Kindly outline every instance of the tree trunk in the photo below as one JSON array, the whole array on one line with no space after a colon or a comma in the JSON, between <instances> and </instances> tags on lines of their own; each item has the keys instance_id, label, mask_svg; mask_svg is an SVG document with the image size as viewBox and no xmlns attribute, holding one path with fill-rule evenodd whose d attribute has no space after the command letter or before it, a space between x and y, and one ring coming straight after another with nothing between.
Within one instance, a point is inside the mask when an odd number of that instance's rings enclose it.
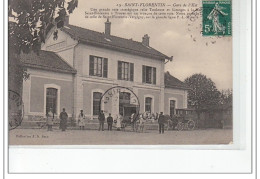
<instances>
[{"instance_id":1,"label":"tree trunk","mask_svg":"<svg viewBox=\"0 0 260 179\"><path fill-rule=\"evenodd\" d=\"M23 72L19 57L19 56L14 53L9 48L8 68L8 117L9 129L12 129L17 127L21 125L22 120L23 116L23 108L22 97L23 77Z\"/></svg>"}]
</instances>

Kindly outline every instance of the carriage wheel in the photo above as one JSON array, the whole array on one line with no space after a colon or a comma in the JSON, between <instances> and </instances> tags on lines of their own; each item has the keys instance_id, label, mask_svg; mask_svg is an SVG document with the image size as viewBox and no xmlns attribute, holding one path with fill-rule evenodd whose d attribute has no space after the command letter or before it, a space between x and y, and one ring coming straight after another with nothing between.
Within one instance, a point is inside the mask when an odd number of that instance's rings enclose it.
<instances>
[{"instance_id":1,"label":"carriage wheel","mask_svg":"<svg viewBox=\"0 0 260 179\"><path fill-rule=\"evenodd\" d=\"M195 122L193 120L189 120L187 124L187 126L189 130L193 130L195 126Z\"/></svg>"},{"instance_id":2,"label":"carriage wheel","mask_svg":"<svg viewBox=\"0 0 260 179\"><path fill-rule=\"evenodd\" d=\"M182 122L178 122L177 127L178 132L179 131L183 130L183 123Z\"/></svg>"}]
</instances>

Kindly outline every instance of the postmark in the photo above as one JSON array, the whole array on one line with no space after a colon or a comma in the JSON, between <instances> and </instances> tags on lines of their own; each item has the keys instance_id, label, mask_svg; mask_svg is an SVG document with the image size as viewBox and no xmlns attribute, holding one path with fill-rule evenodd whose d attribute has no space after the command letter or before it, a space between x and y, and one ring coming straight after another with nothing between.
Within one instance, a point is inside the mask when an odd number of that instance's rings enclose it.
<instances>
[{"instance_id":1,"label":"postmark","mask_svg":"<svg viewBox=\"0 0 260 179\"><path fill-rule=\"evenodd\" d=\"M16 92L12 90L9 90L8 93L8 122L9 130L15 129L16 128L21 125L23 118L23 104L22 97Z\"/></svg>"},{"instance_id":2,"label":"postmark","mask_svg":"<svg viewBox=\"0 0 260 179\"><path fill-rule=\"evenodd\" d=\"M115 118L119 115L123 116L124 120L129 120L131 115L134 114L135 120L134 118L135 121L138 116L140 111L140 105L139 100L136 94L129 88L121 86L114 86L116 87L109 88L101 97L99 104L99 111L103 110L105 115L108 116L109 113Z\"/></svg>"},{"instance_id":3,"label":"postmark","mask_svg":"<svg viewBox=\"0 0 260 179\"><path fill-rule=\"evenodd\" d=\"M203 0L202 5L202 35L205 36L231 36L232 34L232 18L231 1L229 0L223 0L215 1L207 0Z\"/></svg>"}]
</instances>

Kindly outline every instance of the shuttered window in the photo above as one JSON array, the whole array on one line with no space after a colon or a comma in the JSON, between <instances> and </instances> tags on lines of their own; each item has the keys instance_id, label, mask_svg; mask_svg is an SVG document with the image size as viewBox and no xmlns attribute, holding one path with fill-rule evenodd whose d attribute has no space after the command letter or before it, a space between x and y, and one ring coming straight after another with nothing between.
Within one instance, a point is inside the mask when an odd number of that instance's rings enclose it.
<instances>
[{"instance_id":1,"label":"shuttered window","mask_svg":"<svg viewBox=\"0 0 260 179\"><path fill-rule=\"evenodd\" d=\"M91 55L89 61L89 75L91 76L95 76L107 78L108 72L108 59L106 58L94 56Z\"/></svg>"},{"instance_id":2,"label":"shuttered window","mask_svg":"<svg viewBox=\"0 0 260 179\"><path fill-rule=\"evenodd\" d=\"M143 65L142 68L142 82L145 83L146 82L145 78L146 80L146 74L145 76L146 72L146 66Z\"/></svg>"},{"instance_id":3,"label":"shuttered window","mask_svg":"<svg viewBox=\"0 0 260 179\"><path fill-rule=\"evenodd\" d=\"M156 84L156 68L153 67L152 70L153 78L152 76L153 84Z\"/></svg>"},{"instance_id":4,"label":"shuttered window","mask_svg":"<svg viewBox=\"0 0 260 179\"><path fill-rule=\"evenodd\" d=\"M103 77L106 78L107 78L108 72L108 59L106 58L104 58L103 71Z\"/></svg>"},{"instance_id":5,"label":"shuttered window","mask_svg":"<svg viewBox=\"0 0 260 179\"><path fill-rule=\"evenodd\" d=\"M120 61L118 61L118 80L120 80L133 81L134 79L134 64L132 63Z\"/></svg>"},{"instance_id":6,"label":"shuttered window","mask_svg":"<svg viewBox=\"0 0 260 179\"><path fill-rule=\"evenodd\" d=\"M122 72L122 62L120 61L118 61L118 80L121 80Z\"/></svg>"},{"instance_id":7,"label":"shuttered window","mask_svg":"<svg viewBox=\"0 0 260 179\"><path fill-rule=\"evenodd\" d=\"M130 81L134 81L134 64L132 63L130 63Z\"/></svg>"},{"instance_id":8,"label":"shuttered window","mask_svg":"<svg viewBox=\"0 0 260 179\"><path fill-rule=\"evenodd\" d=\"M142 78L143 83L154 84L156 84L156 68L154 67L147 66L143 65L143 66L142 70L143 68L142 75L143 75Z\"/></svg>"}]
</instances>

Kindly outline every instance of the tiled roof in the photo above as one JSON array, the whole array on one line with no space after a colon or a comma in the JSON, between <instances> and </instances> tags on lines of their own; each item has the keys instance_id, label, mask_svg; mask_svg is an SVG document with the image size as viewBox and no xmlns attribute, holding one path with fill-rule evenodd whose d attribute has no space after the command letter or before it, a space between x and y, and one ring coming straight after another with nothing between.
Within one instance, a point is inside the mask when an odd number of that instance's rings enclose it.
<instances>
[{"instance_id":1,"label":"tiled roof","mask_svg":"<svg viewBox=\"0 0 260 179\"><path fill-rule=\"evenodd\" d=\"M147 57L162 60L169 59L171 58L167 56L156 50L151 47L143 45L141 42L138 42L131 39L125 39L120 37L109 35L111 36L107 36L103 33L71 25L66 25L68 26L64 26L61 30L67 33L73 38L77 39L80 42L105 48L107 48L119 51Z\"/></svg>"},{"instance_id":2,"label":"tiled roof","mask_svg":"<svg viewBox=\"0 0 260 179\"><path fill-rule=\"evenodd\" d=\"M192 88L189 87L184 83L178 79L174 77L167 71L165 74L165 80L164 78L165 83L165 87L168 88L180 89L184 89L188 90Z\"/></svg>"},{"instance_id":3,"label":"tiled roof","mask_svg":"<svg viewBox=\"0 0 260 179\"><path fill-rule=\"evenodd\" d=\"M37 54L32 52L28 54L21 54L21 61L24 66L29 67L41 69L51 71L66 73L70 73L75 74L76 72L76 70L63 60L63 59L53 52L40 50L38 56Z\"/></svg>"}]
</instances>

